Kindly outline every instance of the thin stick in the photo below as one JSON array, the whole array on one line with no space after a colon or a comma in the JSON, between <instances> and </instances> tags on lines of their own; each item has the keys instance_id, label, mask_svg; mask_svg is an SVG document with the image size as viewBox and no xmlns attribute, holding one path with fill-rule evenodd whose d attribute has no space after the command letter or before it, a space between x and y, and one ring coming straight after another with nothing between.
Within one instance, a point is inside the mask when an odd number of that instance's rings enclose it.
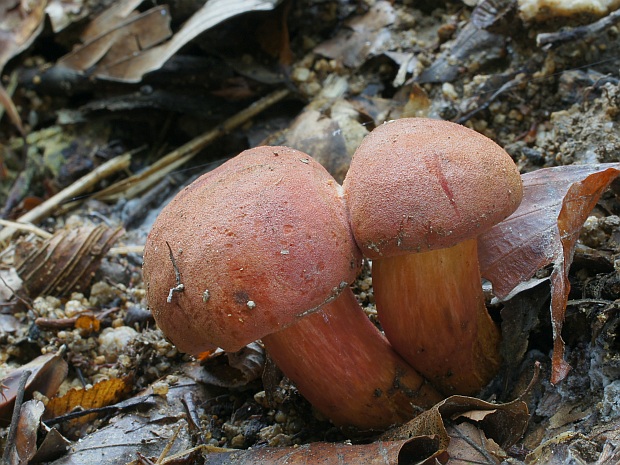
<instances>
[{"instance_id":1,"label":"thin stick","mask_svg":"<svg viewBox=\"0 0 620 465\"><path fill-rule=\"evenodd\" d=\"M30 232L45 239L51 238L52 234L30 223L23 223L19 222L0 219L0 225L12 228L16 230L20 230Z\"/></svg>"},{"instance_id":2,"label":"thin stick","mask_svg":"<svg viewBox=\"0 0 620 465\"><path fill-rule=\"evenodd\" d=\"M182 428L182 424L179 424L177 428L174 433L165 446L158 458L155 465L161 465L163 461L166 457L172 448L172 447Z\"/></svg>"},{"instance_id":3,"label":"thin stick","mask_svg":"<svg viewBox=\"0 0 620 465\"><path fill-rule=\"evenodd\" d=\"M17 390L10 427L4 450L2 457L2 465L10 465L11 461L11 453L13 449L18 428L18 426L25 390L26 384L32 372L28 370L23 372L20 378Z\"/></svg>"},{"instance_id":4,"label":"thin stick","mask_svg":"<svg viewBox=\"0 0 620 465\"><path fill-rule=\"evenodd\" d=\"M126 179L122 180L95 194L93 197L108 201L116 200L120 197L130 198L147 189L196 155L200 150L221 136L242 125L265 110L289 95L289 89L284 89L275 91L257 101L219 125L169 153L154 163L147 169Z\"/></svg>"},{"instance_id":5,"label":"thin stick","mask_svg":"<svg viewBox=\"0 0 620 465\"><path fill-rule=\"evenodd\" d=\"M143 254L144 249L144 245L134 245L132 246L121 246L112 248L108 251L108 255L125 255L133 253L139 254Z\"/></svg>"},{"instance_id":6,"label":"thin stick","mask_svg":"<svg viewBox=\"0 0 620 465\"><path fill-rule=\"evenodd\" d=\"M121 170L128 168L131 160L131 152L126 154L116 157L101 165L91 172L28 212L16 220L21 223L35 223L46 217L58 207L61 203L85 192L91 188L101 180ZM17 230L12 227L6 227L0 231L0 242L4 242L12 236Z\"/></svg>"}]
</instances>

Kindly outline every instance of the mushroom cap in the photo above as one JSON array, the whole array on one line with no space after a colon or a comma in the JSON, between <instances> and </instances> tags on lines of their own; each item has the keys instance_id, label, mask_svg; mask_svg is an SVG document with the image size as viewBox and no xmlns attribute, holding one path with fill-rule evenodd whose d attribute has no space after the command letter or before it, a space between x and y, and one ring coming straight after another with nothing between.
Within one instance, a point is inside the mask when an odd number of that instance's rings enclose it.
<instances>
[{"instance_id":1,"label":"mushroom cap","mask_svg":"<svg viewBox=\"0 0 620 465\"><path fill-rule=\"evenodd\" d=\"M182 351L196 355L217 347L233 352L255 340L293 324L299 318L335 298L358 274L361 264L361 255L350 230L341 188L323 167L304 153L285 147L260 147L248 150L201 177L181 191L160 213L148 236L144 252L143 272L148 302L157 323L169 339ZM169 293L177 284L174 266L170 257L170 248L184 287L183 291Z\"/></svg>"},{"instance_id":2,"label":"mushroom cap","mask_svg":"<svg viewBox=\"0 0 620 465\"><path fill-rule=\"evenodd\" d=\"M446 121L420 118L404 118L381 125L367 135L355 153L343 185L354 236L364 255L374 258L445 248L479 235L511 214L519 205L523 192L521 178L512 158L498 145L486 137L466 127Z\"/></svg>"}]
</instances>

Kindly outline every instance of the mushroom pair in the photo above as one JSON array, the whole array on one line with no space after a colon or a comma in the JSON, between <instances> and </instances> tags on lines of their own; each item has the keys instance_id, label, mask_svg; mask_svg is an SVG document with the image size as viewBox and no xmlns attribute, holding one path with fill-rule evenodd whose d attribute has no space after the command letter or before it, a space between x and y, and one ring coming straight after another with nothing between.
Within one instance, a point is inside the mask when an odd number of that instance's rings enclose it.
<instances>
[{"instance_id":1,"label":"mushroom pair","mask_svg":"<svg viewBox=\"0 0 620 465\"><path fill-rule=\"evenodd\" d=\"M180 350L196 355L216 347L235 352L250 342L261 339L272 358L315 408L338 425L369 429L384 429L393 424L405 422L416 414L415 406L428 408L442 397L396 352L363 312L349 286L360 270L361 254L352 236L341 188L325 169L306 154L286 147L259 147L244 152L203 176L180 192L159 214L145 245L143 271L149 305L160 328Z\"/></svg>"},{"instance_id":2,"label":"mushroom pair","mask_svg":"<svg viewBox=\"0 0 620 465\"><path fill-rule=\"evenodd\" d=\"M496 348L500 336L484 305L477 262L475 236L510 214L521 200L521 179L510 157L489 139L456 124L424 119L403 119L376 128L363 142L355 154L343 188L308 155L286 147L260 147L248 150L208 173L183 190L162 210L146 242L143 268L148 302L161 329L181 350L195 355L218 346L232 352L260 338L274 361L315 407L337 425L380 430L413 417L417 408L428 408L442 398L425 377L444 394L476 392L492 377L500 363ZM373 281L380 319L391 345L365 316L349 287L359 271L362 253L373 259ZM486 208L472 198L486 199ZM468 171L477 164L479 171Z\"/></svg>"}]
</instances>

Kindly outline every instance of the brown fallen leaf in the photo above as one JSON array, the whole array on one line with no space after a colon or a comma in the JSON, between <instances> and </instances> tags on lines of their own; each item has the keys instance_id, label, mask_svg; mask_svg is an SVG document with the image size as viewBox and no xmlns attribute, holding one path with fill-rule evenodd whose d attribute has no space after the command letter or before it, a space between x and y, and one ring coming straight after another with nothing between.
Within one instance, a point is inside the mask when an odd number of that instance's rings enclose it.
<instances>
[{"instance_id":1,"label":"brown fallen leaf","mask_svg":"<svg viewBox=\"0 0 620 465\"><path fill-rule=\"evenodd\" d=\"M32 299L44 294L59 296L75 291L80 291L86 289L99 265L101 260L114 243L125 231L121 228L109 228L103 224L95 227L82 227L69 230L61 230L48 239L39 247L35 247L23 256L22 260L16 268L23 281L23 287Z\"/></svg>"},{"instance_id":2,"label":"brown fallen leaf","mask_svg":"<svg viewBox=\"0 0 620 465\"><path fill-rule=\"evenodd\" d=\"M21 405L20 416L14 446L11 451L11 454L7 465L18 465L27 464L35 456L37 449L37 439L41 416L45 409L43 402L36 400L30 400Z\"/></svg>"},{"instance_id":3,"label":"brown fallen leaf","mask_svg":"<svg viewBox=\"0 0 620 465\"><path fill-rule=\"evenodd\" d=\"M479 237L479 255L481 274L492 282L494 294L502 300L519 284L529 279L541 268L553 264L551 276L551 315L554 343L551 382L555 384L564 379L571 368L564 360L564 343L561 334L570 287L568 274L581 227L605 190L620 173L620 164L573 165L542 169L522 175L524 187L524 196L520 207L509 217Z\"/></svg>"},{"instance_id":4,"label":"brown fallen leaf","mask_svg":"<svg viewBox=\"0 0 620 465\"><path fill-rule=\"evenodd\" d=\"M450 445L454 437L448 428L459 422L467 421L474 424L476 432L473 436L480 437L479 429L484 433L484 437L492 439L493 443L487 441L491 450L485 448L485 452L494 456L497 452L494 444L505 450L519 440L525 431L529 418L527 405L522 401L518 400L503 404L494 404L474 398L463 396L451 396L418 416L404 425L391 429L381 436L380 440L399 440L418 437L434 437L438 439L437 449L424 460L431 460L423 463L435 463L434 459L443 460L451 456Z\"/></svg>"},{"instance_id":5,"label":"brown fallen leaf","mask_svg":"<svg viewBox=\"0 0 620 465\"><path fill-rule=\"evenodd\" d=\"M491 439L487 438L483 431L471 424L467 423L461 423L454 425L450 425L445 429L451 438L447 451L449 459L446 463L448 465L473 464L483 465L484 464L499 464L506 455L499 446Z\"/></svg>"},{"instance_id":6,"label":"brown fallen leaf","mask_svg":"<svg viewBox=\"0 0 620 465\"><path fill-rule=\"evenodd\" d=\"M201 33L234 16L251 11L273 10L282 0L209 0L173 35L171 39L158 45L146 47L142 46L137 49L133 48L134 52L121 59L117 58L103 61L93 73L95 77L123 82L139 82L144 74L159 69L167 61L182 47ZM102 34L110 30L98 25L97 30ZM150 40L148 44L153 45L156 41Z\"/></svg>"},{"instance_id":7,"label":"brown fallen leaf","mask_svg":"<svg viewBox=\"0 0 620 465\"><path fill-rule=\"evenodd\" d=\"M263 347L257 343L251 343L237 352L231 353L218 352L217 354L209 353L204 354L202 363L188 363L185 368L185 373L193 379L205 384L229 388L240 388L261 377L265 364L265 355Z\"/></svg>"},{"instance_id":8,"label":"brown fallen leaf","mask_svg":"<svg viewBox=\"0 0 620 465\"><path fill-rule=\"evenodd\" d=\"M97 31L92 28L82 37L86 39L84 44L78 47L58 61L58 65L82 72L89 70L92 66L98 63L99 68L110 66L116 63L129 58L135 54L152 47L170 37L172 33L170 29L170 13L167 6L158 6L141 13L130 13L127 18L113 17L120 19L118 23L105 23L111 28L91 38L90 35ZM115 8L115 4L110 8Z\"/></svg>"},{"instance_id":9,"label":"brown fallen leaf","mask_svg":"<svg viewBox=\"0 0 620 465\"><path fill-rule=\"evenodd\" d=\"M62 357L62 352L57 352L40 356L10 373L7 377L0 381L3 386L0 398L0 423L8 424L11 418L12 413L18 386L22 374L26 371L32 372L25 386L25 394L24 399L29 400L32 396L33 391L37 391L48 397L55 395L68 373L68 366L66 362Z\"/></svg>"},{"instance_id":10,"label":"brown fallen leaf","mask_svg":"<svg viewBox=\"0 0 620 465\"><path fill-rule=\"evenodd\" d=\"M418 438L404 440L392 441L380 441L369 444L355 445L343 443L329 443L317 442L299 446L282 448L268 448L252 450L219 451L214 448L205 448L204 459L204 465L252 465L259 464L266 465L345 464L368 465L390 465L418 463L423 456L418 455L418 450L424 450L424 447L419 447Z\"/></svg>"}]
</instances>

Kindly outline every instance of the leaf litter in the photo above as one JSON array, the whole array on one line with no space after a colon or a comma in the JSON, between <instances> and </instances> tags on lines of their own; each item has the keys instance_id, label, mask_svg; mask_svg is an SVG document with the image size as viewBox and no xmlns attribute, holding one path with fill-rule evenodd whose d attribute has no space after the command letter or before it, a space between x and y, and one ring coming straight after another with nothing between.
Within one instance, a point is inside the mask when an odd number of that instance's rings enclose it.
<instances>
[{"instance_id":1,"label":"leaf litter","mask_svg":"<svg viewBox=\"0 0 620 465\"><path fill-rule=\"evenodd\" d=\"M23 243L38 244L37 235L67 248L75 246L60 231L90 231L105 224L113 234L87 270L89 283L33 292L28 280L3 279L5 308L0 336L5 418L9 420L15 383L26 366L34 371L25 393L25 431L51 443L52 456L20 439L13 444L26 458L41 454L47 462L72 463L106 459L111 463L192 463L199 455L207 463L276 463L280 460L326 459L356 453L373 463L498 462L530 463L578 457L585 463L611 463L618 452L618 386L616 257L619 249L616 195L618 88L617 49L612 21L594 23L607 12L562 12L552 21L531 13L532 2L485 0L475 6L454 1L436 8L376 1L355 5L344 2L231 2L208 1L202 9L139 9L140 2L117 2L97 13L51 2L47 9L55 24L52 50L37 38L43 17L39 10L7 9L29 19L12 29L9 70L19 83L10 100L2 100L18 132L6 121L1 127L4 198L15 181L30 179L28 188L14 189L6 219L20 221L4 228L2 262L7 271L19 267L16 234ZM505 401L494 404L474 398L449 398L389 435L409 427L408 437L347 442L341 432L319 417L257 349L234 357L208 354L198 363L178 353L149 320L140 275L140 247L163 199L147 195L183 168L180 184L251 144L280 141L321 156L334 175L342 177L352 151L366 132L390 118L413 115L457 120L497 140L513 157L523 173L527 198L516 213L481 239L482 275L491 282L495 297L489 308L502 313L508 367L481 395ZM51 177L25 177L24 152L33 160L50 145L49 132L81 131L99 123L103 140L63 147L57 160L78 174L78 160L87 160L98 175L62 187ZM120 234L120 213L132 196L145 196L143 220ZM198 117L186 118L181 107L160 105L161 91L165 90L181 104L187 96L209 111ZM103 407L83 399L129 376L133 381ZM371 283L366 273L353 285L368 316L376 322ZM49 256L41 266L57 275L81 281L73 266ZM48 427L45 421L59 402L66 413L86 420L84 429L72 428L74 417ZM566 38L549 51L536 48L528 38L554 31ZM273 29L276 45L266 45L265 29L285 18L290 27ZM543 372L528 391L535 359L542 362ZM278 96L252 112L252 102L276 92ZM568 36L573 28L590 26L599 33ZM257 47L234 34L240 29L259 39ZM122 154L123 160L116 169L96 170ZM133 97L137 93L159 111L149 111ZM25 194L39 198L42 208L30 207ZM28 133L26 144L18 145L19 132ZM113 97L131 103L113 107ZM50 174L53 167L29 163ZM522 341L511 338L518 329L524 333ZM87 258L86 249L77 249L77 258ZM107 104L87 107L94 98ZM87 234L76 236L88 248ZM595 244L597 255L582 244Z\"/></svg>"}]
</instances>

